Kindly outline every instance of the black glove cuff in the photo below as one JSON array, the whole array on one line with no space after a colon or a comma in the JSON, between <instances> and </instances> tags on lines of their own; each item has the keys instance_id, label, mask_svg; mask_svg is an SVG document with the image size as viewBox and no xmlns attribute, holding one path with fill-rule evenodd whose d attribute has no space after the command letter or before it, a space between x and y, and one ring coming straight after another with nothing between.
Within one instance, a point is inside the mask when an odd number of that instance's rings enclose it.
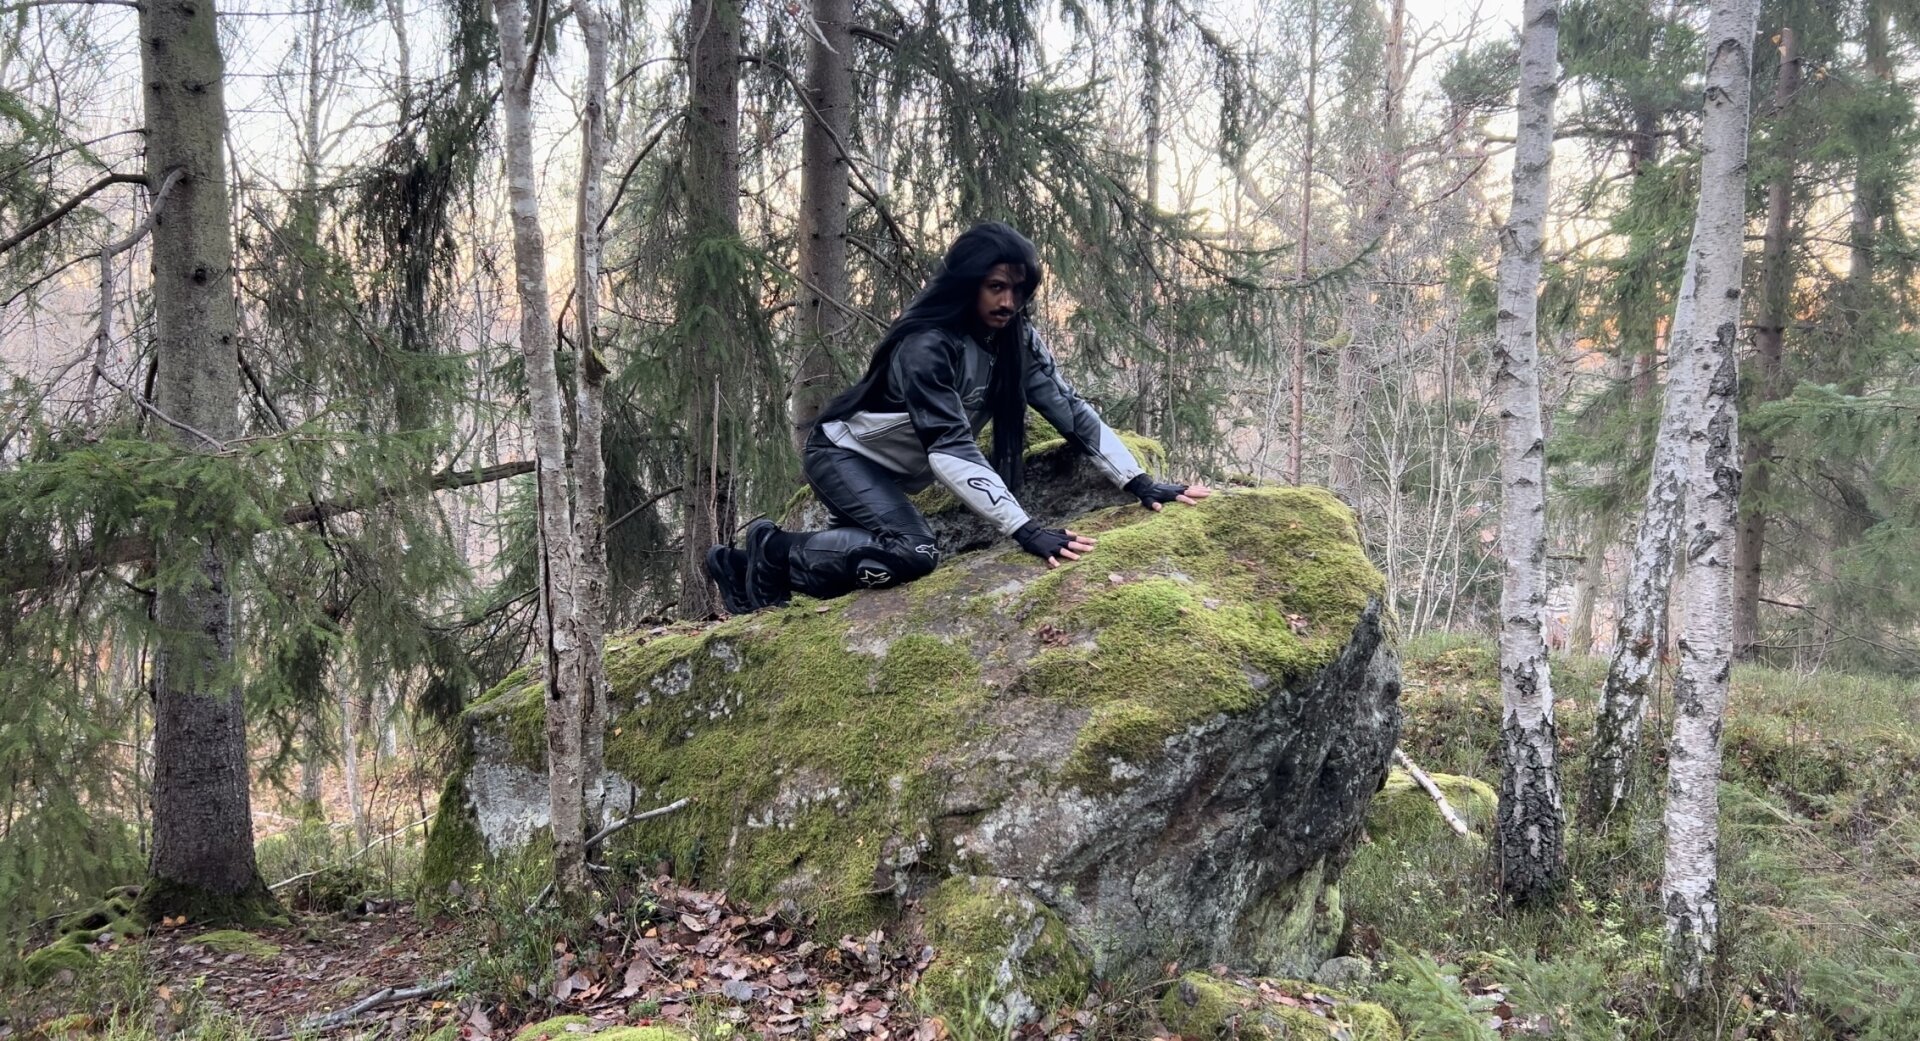
<instances>
[{"instance_id":1,"label":"black glove cuff","mask_svg":"<svg viewBox=\"0 0 1920 1041\"><path fill-rule=\"evenodd\" d=\"M1181 495L1186 493L1188 486L1155 482L1148 474L1142 473L1129 480L1124 487L1126 491L1136 496L1144 507L1150 508L1154 505L1174 502Z\"/></svg>"}]
</instances>

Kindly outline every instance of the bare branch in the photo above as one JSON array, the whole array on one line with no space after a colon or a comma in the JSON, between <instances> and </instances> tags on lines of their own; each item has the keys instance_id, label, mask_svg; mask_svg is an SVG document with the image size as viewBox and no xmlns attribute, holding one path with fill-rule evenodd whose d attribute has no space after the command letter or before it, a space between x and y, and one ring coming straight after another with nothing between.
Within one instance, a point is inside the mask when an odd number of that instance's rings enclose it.
<instances>
[{"instance_id":1,"label":"bare branch","mask_svg":"<svg viewBox=\"0 0 1920 1041\"><path fill-rule=\"evenodd\" d=\"M116 173L105 176L87 187L48 214L33 222L9 238L0 241L0 255L7 253L28 239L61 219L95 194L115 184L148 184L145 175Z\"/></svg>"}]
</instances>

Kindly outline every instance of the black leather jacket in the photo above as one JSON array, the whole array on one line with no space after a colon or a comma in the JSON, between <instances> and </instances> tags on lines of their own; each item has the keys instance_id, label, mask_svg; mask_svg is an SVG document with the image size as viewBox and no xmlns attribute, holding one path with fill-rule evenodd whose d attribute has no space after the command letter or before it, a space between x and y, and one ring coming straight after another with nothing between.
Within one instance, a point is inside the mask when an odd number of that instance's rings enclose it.
<instances>
[{"instance_id":1,"label":"black leather jacket","mask_svg":"<svg viewBox=\"0 0 1920 1041\"><path fill-rule=\"evenodd\" d=\"M1008 536L1030 518L980 451L976 439L990 416L986 397L995 357L974 337L947 329L928 329L908 336L891 352L885 380L872 379L857 408L838 418L824 419L818 431L826 440L883 466L907 491L917 491L936 481ZM1120 439L1065 382L1045 344L1029 324L1026 339L1026 401L1119 486L1144 471Z\"/></svg>"}]
</instances>

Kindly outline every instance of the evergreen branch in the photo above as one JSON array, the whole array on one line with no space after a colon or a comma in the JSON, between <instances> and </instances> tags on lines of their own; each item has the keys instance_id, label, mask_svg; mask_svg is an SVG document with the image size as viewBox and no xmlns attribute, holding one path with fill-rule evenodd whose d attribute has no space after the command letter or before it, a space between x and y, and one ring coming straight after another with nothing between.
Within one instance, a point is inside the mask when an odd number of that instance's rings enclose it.
<instances>
[{"instance_id":1,"label":"evergreen branch","mask_svg":"<svg viewBox=\"0 0 1920 1041\"><path fill-rule=\"evenodd\" d=\"M101 178L90 185L49 213L30 224L9 238L0 241L0 255L7 253L21 244L29 238L57 222L92 196L114 184L147 184L148 180L144 175L136 174L114 173Z\"/></svg>"},{"instance_id":2,"label":"evergreen branch","mask_svg":"<svg viewBox=\"0 0 1920 1041\"><path fill-rule=\"evenodd\" d=\"M22 12L33 8L55 6L118 6L130 8L139 11L144 11L144 4L133 0L25 0L0 8L0 12L11 13Z\"/></svg>"},{"instance_id":3,"label":"evergreen branch","mask_svg":"<svg viewBox=\"0 0 1920 1041\"><path fill-rule=\"evenodd\" d=\"M897 37L867 26L857 25L849 25L848 30L852 36L870 41L883 47L890 51L898 51L900 44Z\"/></svg>"},{"instance_id":4,"label":"evergreen branch","mask_svg":"<svg viewBox=\"0 0 1920 1041\"><path fill-rule=\"evenodd\" d=\"M9 574L0 576L0 597L54 586L79 575L109 567L152 560L155 550L154 538L148 535L129 535L85 547L65 559L52 562L30 574ZM370 497L339 502L321 501L290 508L281 513L280 525L291 526L322 521L345 514L362 511L390 502L415 489L407 486L378 488ZM429 478L422 490L433 492L469 487L502 480L532 472L535 464L530 460L516 460L472 471L442 471Z\"/></svg>"}]
</instances>

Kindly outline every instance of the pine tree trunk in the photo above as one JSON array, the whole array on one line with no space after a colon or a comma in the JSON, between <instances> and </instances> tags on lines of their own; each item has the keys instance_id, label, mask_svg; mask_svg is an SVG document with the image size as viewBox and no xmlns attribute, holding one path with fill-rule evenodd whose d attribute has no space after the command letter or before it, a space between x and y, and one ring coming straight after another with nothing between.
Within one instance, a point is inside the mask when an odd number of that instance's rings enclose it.
<instances>
[{"instance_id":1,"label":"pine tree trunk","mask_svg":"<svg viewBox=\"0 0 1920 1041\"><path fill-rule=\"evenodd\" d=\"M680 613L685 618L710 618L719 608L717 593L704 572L706 547L727 538L726 514L719 391L721 359L741 346L737 317L734 313L736 287L715 285L695 271L682 280L676 325L682 330L687 397L687 457ZM686 133L686 202L690 253L717 261L725 251L738 247L738 67L740 0L695 0L688 17L689 117ZM716 263L701 265L710 271Z\"/></svg>"},{"instance_id":2,"label":"pine tree trunk","mask_svg":"<svg viewBox=\"0 0 1920 1041\"><path fill-rule=\"evenodd\" d=\"M588 889L583 860L582 703L577 673L579 652L575 603L574 550L567 477L562 392L558 381L530 118L532 78L529 72L527 9L521 0L502 0L494 5L498 28L505 123L505 156L512 215L517 296L521 315L520 338L532 415L537 481L541 609L543 624L546 703L545 708L551 823L555 860L555 888L563 903L579 898Z\"/></svg>"},{"instance_id":3,"label":"pine tree trunk","mask_svg":"<svg viewBox=\"0 0 1920 1041\"><path fill-rule=\"evenodd\" d=\"M1674 545L1683 518L1687 421L1694 404L1687 363L1698 258L1689 250L1667 340L1668 376L1647 489L1627 579L1622 591L1613 654L1598 703L1585 793L1580 801L1580 821L1590 830L1596 830L1623 807L1630 794L1643 717L1667 638L1669 594L1674 573Z\"/></svg>"},{"instance_id":4,"label":"pine tree trunk","mask_svg":"<svg viewBox=\"0 0 1920 1041\"><path fill-rule=\"evenodd\" d=\"M1516 902L1539 902L1559 889L1564 871L1564 819L1559 782L1553 698L1543 635L1545 600L1545 461L1536 319L1553 132L1558 12L1556 0L1527 0L1523 10L1517 140L1514 156L1512 212L1503 231L1499 274L1495 386L1501 392L1501 552L1506 561L1501 599L1502 773L1498 815L1497 855L1503 892Z\"/></svg>"},{"instance_id":5,"label":"pine tree trunk","mask_svg":"<svg viewBox=\"0 0 1920 1041\"><path fill-rule=\"evenodd\" d=\"M1350 303L1352 336L1337 355L1329 487L1342 501L1358 508L1362 492L1362 462L1368 453L1360 419L1366 392L1362 378L1369 365L1362 352L1378 355L1379 321L1373 278L1357 279ZM1375 269L1385 252L1385 240L1399 208L1403 139L1405 0L1391 0L1384 54L1383 131L1361 203L1363 207L1356 245L1376 247Z\"/></svg>"},{"instance_id":6,"label":"pine tree trunk","mask_svg":"<svg viewBox=\"0 0 1920 1041\"><path fill-rule=\"evenodd\" d=\"M810 108L802 136L800 254L802 303L798 332L804 348L791 391L795 446L800 448L822 409L837 390L835 356L846 349L852 336L851 292L846 235L849 205L849 158L843 150L851 139L853 37L851 0L814 0L813 15L817 33L809 44L807 94Z\"/></svg>"},{"instance_id":7,"label":"pine tree trunk","mask_svg":"<svg viewBox=\"0 0 1920 1041\"><path fill-rule=\"evenodd\" d=\"M197 4L145 4L139 14L149 184L157 187L171 171L183 171L154 223L152 247L155 374L152 399L165 420L148 416L150 436L179 443L190 452L218 452L238 431L238 370L233 279L234 256L225 170L223 67L213 2ZM148 917L185 912L198 921L250 918L272 901L257 871L252 836L249 759L241 690L234 671L234 612L227 574L230 555L245 548L215 537L163 533L156 543L157 574L176 577L161 584L152 606L158 633L152 680L155 713L152 852L142 902Z\"/></svg>"},{"instance_id":8,"label":"pine tree trunk","mask_svg":"<svg viewBox=\"0 0 1920 1041\"><path fill-rule=\"evenodd\" d=\"M604 663L605 622L610 612L603 447L605 363L597 328L602 249L599 224L604 208L601 185L606 156L607 33L604 18L592 0L581 0L576 10L586 42L587 68L582 137L582 166L578 197L576 266L577 346L579 362L576 366L575 528L580 694L582 701L582 768L588 822L599 822L603 807L604 744L609 692Z\"/></svg>"},{"instance_id":9,"label":"pine tree trunk","mask_svg":"<svg viewBox=\"0 0 1920 1041\"><path fill-rule=\"evenodd\" d=\"M1675 721L1669 753L1666 860L1661 893L1667 924L1667 968L1678 993L1692 997L1703 990L1718 930L1717 862L1720 736L1732 656L1732 558L1740 491L1736 347L1742 286L1750 80L1758 0L1715 0L1706 33L1708 53L1700 199L1692 247L1698 266L1688 364L1698 396L1688 426L1686 513L1686 570L1681 582L1679 660L1674 689Z\"/></svg>"},{"instance_id":10,"label":"pine tree trunk","mask_svg":"<svg viewBox=\"0 0 1920 1041\"><path fill-rule=\"evenodd\" d=\"M1791 109L1802 77L1795 30L1784 26L1780 32L1780 68L1773 100L1772 118L1779 130L1776 136L1781 154L1775 157L1780 167L1768 186L1768 207L1763 242L1761 285L1761 315L1754 334L1753 402L1761 405L1784 397L1782 362L1784 335L1790 316L1791 289L1794 279L1790 241L1791 203L1796 154ZM1765 535L1769 516L1764 501L1771 485L1767 460L1773 450L1770 438L1752 437L1742 446L1743 506L1734 554L1733 649L1736 661L1752 658L1757 640Z\"/></svg>"}]
</instances>

